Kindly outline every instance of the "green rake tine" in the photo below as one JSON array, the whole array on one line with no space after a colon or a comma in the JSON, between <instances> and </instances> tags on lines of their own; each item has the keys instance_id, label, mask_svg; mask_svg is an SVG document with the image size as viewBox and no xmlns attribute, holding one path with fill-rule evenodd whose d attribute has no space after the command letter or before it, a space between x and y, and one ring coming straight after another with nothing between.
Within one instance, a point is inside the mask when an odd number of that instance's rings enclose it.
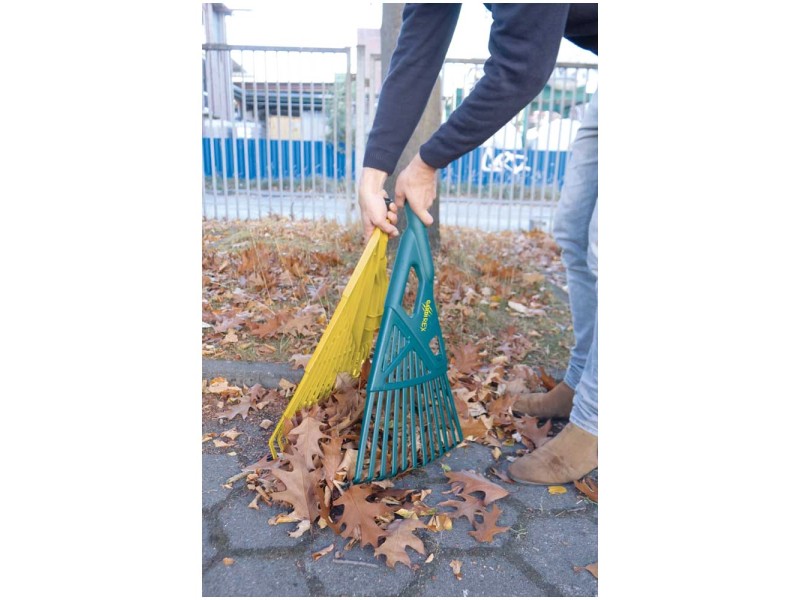
<instances>
[{"instance_id":1,"label":"green rake tine","mask_svg":"<svg viewBox=\"0 0 800 600\"><path fill-rule=\"evenodd\" d=\"M389 429L390 415L390 394L394 399L398 390L395 388L387 391L384 397L384 401L386 405L385 415L383 419L383 442L381 446L381 458L378 479L386 478L387 445ZM390 345L391 351L391 356L394 356L400 352L400 344L403 339L399 335L394 337ZM397 370L393 369L388 379L392 383L398 382ZM376 420L374 425L375 431L375 437L378 437L380 420Z\"/></svg>"},{"instance_id":2,"label":"green rake tine","mask_svg":"<svg viewBox=\"0 0 800 600\"><path fill-rule=\"evenodd\" d=\"M433 408L431 404L432 399L429 385L430 381L423 382L424 404L427 412L429 428L428 428L431 453L431 459L436 458L439 454L439 446L436 431L437 427L435 410Z\"/></svg>"},{"instance_id":3,"label":"green rake tine","mask_svg":"<svg viewBox=\"0 0 800 600\"><path fill-rule=\"evenodd\" d=\"M427 451L425 435L425 425L422 414L422 405L419 401L419 385L418 383L414 385L414 400L417 412L420 435L420 443L422 454L422 465L427 464ZM418 365L414 361L413 365L414 377L415 381L418 377Z\"/></svg>"},{"instance_id":4,"label":"green rake tine","mask_svg":"<svg viewBox=\"0 0 800 600\"><path fill-rule=\"evenodd\" d=\"M442 388L440 378L437 377L434 382L440 402L438 404L444 425L441 431L444 438L445 448L451 445L455 439L452 430L453 424L450 417L449 410L442 405L447 402L447 394Z\"/></svg>"},{"instance_id":5,"label":"green rake tine","mask_svg":"<svg viewBox=\"0 0 800 600\"><path fill-rule=\"evenodd\" d=\"M396 389L393 398L393 418L392 441L392 453L391 472L390 476L395 476L398 470L397 453L399 442L398 438L399 418L398 399L400 395L400 390Z\"/></svg>"},{"instance_id":6,"label":"green rake tine","mask_svg":"<svg viewBox=\"0 0 800 600\"><path fill-rule=\"evenodd\" d=\"M443 387L441 377L438 377L433 381L438 391L439 402L437 403L440 411L443 425L441 432L443 437L445 448L450 447L455 440L455 436L452 433L452 428L453 424L450 418L449 411L445 405L448 404L449 399L447 391Z\"/></svg>"},{"instance_id":7,"label":"green rake tine","mask_svg":"<svg viewBox=\"0 0 800 600\"><path fill-rule=\"evenodd\" d=\"M438 377L435 381L435 385L438 391L439 397L441 401L439 404L442 415L443 422L445 423L442 432L445 439L445 447L449 446L455 440L452 430L453 423L452 423L449 412L446 407L440 406L447 401L447 397L446 393L442 388L442 387Z\"/></svg>"},{"instance_id":8,"label":"green rake tine","mask_svg":"<svg viewBox=\"0 0 800 600\"><path fill-rule=\"evenodd\" d=\"M438 377L436 377L430 381L430 386L432 393L434 411L436 415L438 424L436 431L441 450L440 455L444 454L447 447L447 442L446 427L442 405L443 398L440 390L438 386Z\"/></svg>"},{"instance_id":9,"label":"green rake tine","mask_svg":"<svg viewBox=\"0 0 800 600\"><path fill-rule=\"evenodd\" d=\"M423 382L422 389L422 404L424 407L426 417L427 433L427 437L430 450L430 456L429 460L432 460L436 455L434 444L434 438L431 426L431 414L433 411L429 411L429 400L428 396L425 392L425 385ZM417 357L417 360L422 364L421 358ZM424 365L422 365L422 366L424 370Z\"/></svg>"},{"instance_id":10,"label":"green rake tine","mask_svg":"<svg viewBox=\"0 0 800 600\"><path fill-rule=\"evenodd\" d=\"M453 445L457 444L461 440L463 440L463 433L460 426L460 421L455 406L455 402L452 395L452 392L448 386L446 390L448 398L448 405L447 409L452 425Z\"/></svg>"},{"instance_id":11,"label":"green rake tine","mask_svg":"<svg viewBox=\"0 0 800 600\"><path fill-rule=\"evenodd\" d=\"M384 399L386 406L384 411L382 443L381 448L380 471L379 478L381 479L385 477L386 473L387 445L389 430L390 412L389 393L387 393ZM391 395L394 395L395 390L392 390ZM376 432L378 429L378 425L376 421Z\"/></svg>"},{"instance_id":12,"label":"green rake tine","mask_svg":"<svg viewBox=\"0 0 800 600\"><path fill-rule=\"evenodd\" d=\"M403 388L402 396L403 408L403 435L401 449L403 458L401 467L404 472L408 466L406 450L408 442L407 430L408 426L408 389ZM403 379L406 379L405 364L403 366Z\"/></svg>"}]
</instances>

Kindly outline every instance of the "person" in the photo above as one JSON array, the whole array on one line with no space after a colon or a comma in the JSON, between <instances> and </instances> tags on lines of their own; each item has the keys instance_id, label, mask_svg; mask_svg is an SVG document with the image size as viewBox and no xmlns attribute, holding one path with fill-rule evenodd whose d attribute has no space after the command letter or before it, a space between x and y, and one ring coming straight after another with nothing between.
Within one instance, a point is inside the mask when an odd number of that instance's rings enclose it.
<instances>
[{"instance_id":1,"label":"person","mask_svg":"<svg viewBox=\"0 0 800 600\"><path fill-rule=\"evenodd\" d=\"M407 204L427 227L434 222L429 210L435 198L437 171L480 145L514 117L542 91L554 68L562 37L597 55L597 4L486 4L492 15L489 45L490 57L484 65L484 74L464 101L423 145L395 180L394 201L386 208L384 184L394 169L421 116L444 61L459 16L460 4L405 4L400 33L382 89L373 125L366 146L359 188L359 204L366 238L377 226L391 236L397 236L397 210ZM597 362L597 96L594 92L574 143L555 217L554 236L561 249L566 271L575 340L564 380L547 393L526 395L515 402L513 411L543 417L570 417L567 426L549 442L513 462L507 472L517 482L535 484L562 484L581 478L597 467L598 445Z\"/></svg>"}]
</instances>

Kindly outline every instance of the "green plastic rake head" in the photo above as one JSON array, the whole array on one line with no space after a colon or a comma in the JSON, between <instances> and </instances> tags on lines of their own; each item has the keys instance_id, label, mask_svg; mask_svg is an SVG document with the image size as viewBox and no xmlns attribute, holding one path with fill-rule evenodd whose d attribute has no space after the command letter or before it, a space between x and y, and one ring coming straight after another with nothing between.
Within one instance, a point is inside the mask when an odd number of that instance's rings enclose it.
<instances>
[{"instance_id":1,"label":"green plastic rake head","mask_svg":"<svg viewBox=\"0 0 800 600\"><path fill-rule=\"evenodd\" d=\"M354 483L385 479L403 471L425 465L462 442L463 436L447 375L447 356L433 296L434 270L426 229L410 208L407 213L408 226L401 238L389 286L366 391L367 395L355 472ZM419 284L414 305L410 315L403 309L402 302L411 270L415 271Z\"/></svg>"}]
</instances>

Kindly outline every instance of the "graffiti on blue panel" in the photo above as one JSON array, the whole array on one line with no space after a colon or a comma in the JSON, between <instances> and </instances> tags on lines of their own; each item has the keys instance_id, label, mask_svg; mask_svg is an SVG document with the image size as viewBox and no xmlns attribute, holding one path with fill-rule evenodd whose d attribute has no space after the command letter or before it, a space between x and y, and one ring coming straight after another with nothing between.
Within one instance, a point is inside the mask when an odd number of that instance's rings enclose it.
<instances>
[{"instance_id":1,"label":"graffiti on blue panel","mask_svg":"<svg viewBox=\"0 0 800 600\"><path fill-rule=\"evenodd\" d=\"M523 150L514 150L479 147L458 159L442 170L442 177L445 182L477 185L500 184L510 184L530 186L541 186L556 183L558 187L562 186L569 151Z\"/></svg>"}]
</instances>

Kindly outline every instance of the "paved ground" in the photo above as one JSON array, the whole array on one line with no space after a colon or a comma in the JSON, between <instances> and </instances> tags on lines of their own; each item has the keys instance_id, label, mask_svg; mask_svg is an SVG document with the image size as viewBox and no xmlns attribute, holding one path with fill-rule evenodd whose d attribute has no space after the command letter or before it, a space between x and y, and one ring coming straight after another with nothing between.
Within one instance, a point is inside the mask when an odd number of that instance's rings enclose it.
<instances>
[{"instance_id":1,"label":"paved ground","mask_svg":"<svg viewBox=\"0 0 800 600\"><path fill-rule=\"evenodd\" d=\"M238 449L213 448L211 444L204 444L202 495L202 583L204 596L597 596L597 580L585 570L573 570L597 561L597 507L568 485L566 494L551 495L547 487L509 484L492 479L511 493L496 503L503 511L498 524L512 528L489 543L479 543L466 533L472 528L465 519L457 519L451 532L421 532L427 555L433 553L433 561L424 565L425 557L409 550L416 571L398 563L394 569L387 567L383 558L375 558L371 548L354 548L337 559L334 553L343 551L346 541L332 532L314 529L297 540L288 536L292 524L270 526L267 520L284 510L262 505L259 511L247 507L253 496L240 481L228 490L221 484L266 453L266 432L257 426L258 419L244 422L236 418L237 429L246 433L237 439ZM440 465L444 463L454 470L471 469L488 476L488 467L508 464L502 457L496 462L487 447L471 444L453 450L448 456L395 481L398 486L433 489L428 505L452 498L443 494L450 487ZM456 579L449 564L454 558L463 562L461 581ZM315 562L311 555L334 542L335 550ZM230 422L205 424L204 430L220 432L230 427ZM231 566L224 565L223 558L235 559ZM225 453L234 450L235 457Z\"/></svg>"}]
</instances>

